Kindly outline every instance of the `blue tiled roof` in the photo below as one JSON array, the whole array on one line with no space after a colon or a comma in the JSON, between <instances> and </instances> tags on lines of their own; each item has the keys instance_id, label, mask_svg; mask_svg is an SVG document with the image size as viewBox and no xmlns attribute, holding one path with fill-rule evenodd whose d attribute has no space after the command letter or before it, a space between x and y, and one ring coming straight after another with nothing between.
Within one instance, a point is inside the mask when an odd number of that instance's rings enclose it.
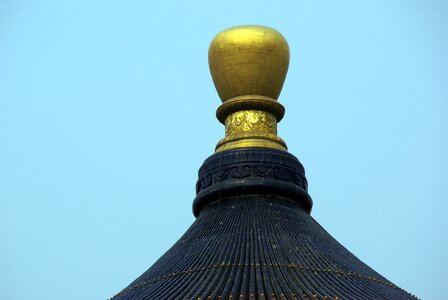
<instances>
[{"instance_id":1,"label":"blue tiled roof","mask_svg":"<svg viewBox=\"0 0 448 300\"><path fill-rule=\"evenodd\" d=\"M151 267L125 289L111 299L117 300L144 299L349 299L417 299L376 272L357 258L339 243L310 216L311 200L307 194L307 186L303 168L294 156L284 151L252 148L231 150L212 155L200 169L197 187L198 197L193 204L197 219L176 244Z\"/></svg>"}]
</instances>

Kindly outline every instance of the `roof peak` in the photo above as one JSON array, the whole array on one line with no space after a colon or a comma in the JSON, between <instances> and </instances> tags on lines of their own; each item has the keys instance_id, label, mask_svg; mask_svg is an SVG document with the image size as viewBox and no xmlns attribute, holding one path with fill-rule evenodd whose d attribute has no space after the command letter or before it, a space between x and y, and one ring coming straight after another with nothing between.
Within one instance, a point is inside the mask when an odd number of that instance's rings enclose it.
<instances>
[{"instance_id":1,"label":"roof peak","mask_svg":"<svg viewBox=\"0 0 448 300\"><path fill-rule=\"evenodd\" d=\"M286 143L277 136L277 124L282 118L284 114L284 107L276 101L279 96L287 73L289 62L289 47L287 41L279 32L272 28L263 26L250 25L233 27L220 32L211 42L208 55L210 71L217 91L223 103L217 110L217 117L221 123L225 124L226 135L224 139L220 140L215 148L217 152L234 148L249 147L261 147L272 148L287 151Z\"/></svg>"}]
</instances>

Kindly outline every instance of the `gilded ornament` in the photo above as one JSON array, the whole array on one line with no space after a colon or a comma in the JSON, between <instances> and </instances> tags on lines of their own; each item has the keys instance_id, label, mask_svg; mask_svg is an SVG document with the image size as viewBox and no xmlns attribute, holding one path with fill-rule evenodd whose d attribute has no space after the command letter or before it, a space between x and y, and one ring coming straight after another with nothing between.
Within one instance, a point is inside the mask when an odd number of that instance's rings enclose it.
<instances>
[{"instance_id":1,"label":"gilded ornament","mask_svg":"<svg viewBox=\"0 0 448 300\"><path fill-rule=\"evenodd\" d=\"M253 132L254 133L258 133L277 134L277 122L275 116L269 113L262 111L258 111L254 110L250 111L244 110L232 114L227 117L225 122L226 132L226 136L233 135L237 135L241 133Z\"/></svg>"},{"instance_id":2,"label":"gilded ornament","mask_svg":"<svg viewBox=\"0 0 448 300\"><path fill-rule=\"evenodd\" d=\"M216 147L216 152L243 147L266 147L287 151L286 143L277 136L277 124L282 118L284 114L284 108L277 100L285 79L289 63L289 47L284 37L277 31L271 28L262 26L238 26L223 31L214 38L209 48L209 66L216 89L223 103L217 110L217 116L220 121L225 124L225 138L219 141Z\"/></svg>"}]
</instances>

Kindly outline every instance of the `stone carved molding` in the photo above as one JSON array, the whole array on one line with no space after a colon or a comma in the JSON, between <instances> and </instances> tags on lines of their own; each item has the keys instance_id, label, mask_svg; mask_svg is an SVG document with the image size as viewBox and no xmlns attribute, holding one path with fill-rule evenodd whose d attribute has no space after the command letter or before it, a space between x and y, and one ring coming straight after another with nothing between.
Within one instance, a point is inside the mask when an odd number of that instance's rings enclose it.
<instances>
[{"instance_id":1,"label":"stone carved molding","mask_svg":"<svg viewBox=\"0 0 448 300\"><path fill-rule=\"evenodd\" d=\"M232 164L218 168L219 169L212 170L202 175L198 180L196 186L196 191L197 193L215 184L228 180L235 179L258 178L263 178L283 181L292 183L306 190L307 190L307 179L295 169L280 165L264 164L260 163L244 164L238 163L240 164Z\"/></svg>"},{"instance_id":2,"label":"stone carved molding","mask_svg":"<svg viewBox=\"0 0 448 300\"><path fill-rule=\"evenodd\" d=\"M193 214L198 217L203 207L217 200L231 196L247 194L272 194L287 198L299 204L308 214L311 210L312 206L312 200L307 191L307 182L304 168L296 157L285 151L261 147L252 147L234 149L218 152L206 159L199 170L198 180L196 184L196 197L193 203Z\"/></svg>"}]
</instances>

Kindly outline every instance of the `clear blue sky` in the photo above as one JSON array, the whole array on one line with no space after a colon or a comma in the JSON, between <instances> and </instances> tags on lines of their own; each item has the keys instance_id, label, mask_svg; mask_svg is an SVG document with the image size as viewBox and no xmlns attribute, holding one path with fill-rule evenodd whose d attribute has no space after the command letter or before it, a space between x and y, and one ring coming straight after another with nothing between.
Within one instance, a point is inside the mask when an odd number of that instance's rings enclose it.
<instances>
[{"instance_id":1,"label":"clear blue sky","mask_svg":"<svg viewBox=\"0 0 448 300\"><path fill-rule=\"evenodd\" d=\"M448 218L448 5L446 1L259 1L35 1L1 0L0 5L0 299L106 299L120 290L142 273L178 239L194 220L191 210L197 171L205 158L212 154L216 143L224 134L223 126L214 118L215 110L220 103L208 71L207 56L208 46L215 34L228 27L245 24L258 24L274 27L287 38L291 51L290 69L280 100L288 111L279 126L279 134L305 166L314 203L312 216L353 253L391 281L424 299L442 299L446 297L446 281L448 277Z\"/></svg>"}]
</instances>

